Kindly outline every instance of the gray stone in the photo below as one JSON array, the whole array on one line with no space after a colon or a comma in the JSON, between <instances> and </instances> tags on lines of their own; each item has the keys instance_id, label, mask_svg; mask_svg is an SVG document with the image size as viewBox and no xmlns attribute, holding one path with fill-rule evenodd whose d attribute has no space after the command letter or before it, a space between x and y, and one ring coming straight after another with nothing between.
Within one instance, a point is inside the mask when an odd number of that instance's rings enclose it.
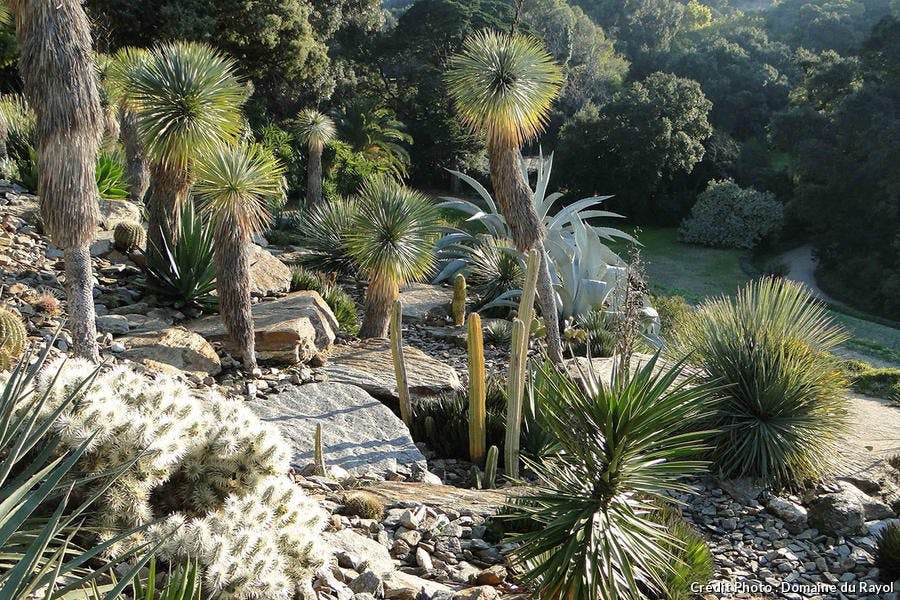
<instances>
[{"instance_id":1,"label":"gray stone","mask_svg":"<svg viewBox=\"0 0 900 600\"><path fill-rule=\"evenodd\" d=\"M749 506L755 505L759 497L763 490L762 486L756 485L750 478L738 478L734 479L726 480L720 482L721 488L742 505Z\"/></svg>"},{"instance_id":2,"label":"gray stone","mask_svg":"<svg viewBox=\"0 0 900 600\"><path fill-rule=\"evenodd\" d=\"M377 542L361 535L350 529L344 529L334 532L322 533L326 547L331 548L337 553L341 552L359 557L361 565L366 565L366 569L372 571L382 578L394 570L394 564L386 548Z\"/></svg>"},{"instance_id":3,"label":"gray stone","mask_svg":"<svg viewBox=\"0 0 900 600\"><path fill-rule=\"evenodd\" d=\"M363 340L357 345L340 345L334 347L325 369L330 381L352 384L360 387L379 399L393 400L398 398L396 381L389 341L384 339ZM462 389L462 384L454 368L409 345L405 345L404 349L410 394L414 401L424 401Z\"/></svg>"},{"instance_id":4,"label":"gray stone","mask_svg":"<svg viewBox=\"0 0 900 600\"><path fill-rule=\"evenodd\" d=\"M198 334L181 327L165 327L160 329L135 332L118 340L126 349L123 354L125 358L142 364L148 368L156 371L171 373L183 372L195 375L201 379L219 374L221 370L220 359L211 344Z\"/></svg>"},{"instance_id":5,"label":"gray stone","mask_svg":"<svg viewBox=\"0 0 900 600\"><path fill-rule=\"evenodd\" d=\"M808 516L807 511L803 506L786 499L773 496L768 502L766 506L767 511L785 522L785 527L792 533L799 533L807 528L807 520Z\"/></svg>"},{"instance_id":6,"label":"gray stone","mask_svg":"<svg viewBox=\"0 0 900 600\"><path fill-rule=\"evenodd\" d=\"M384 593L384 585L380 576L370 569L365 571L349 583L349 588L355 593L366 593L371 594L377 597L383 597Z\"/></svg>"},{"instance_id":7,"label":"gray stone","mask_svg":"<svg viewBox=\"0 0 900 600\"><path fill-rule=\"evenodd\" d=\"M292 275L290 268L263 248L255 244L249 244L249 251L251 286L251 294L259 296L268 296L289 291Z\"/></svg>"},{"instance_id":8,"label":"gray stone","mask_svg":"<svg viewBox=\"0 0 900 600\"><path fill-rule=\"evenodd\" d=\"M266 301L255 304L252 309L255 331L256 356L261 363L290 365L308 361L315 357L323 358L332 344L339 327L336 319L328 306L316 291L299 291L272 301ZM217 314L191 322L187 326L211 342L222 342L233 355L239 355L238 350L228 339L221 319Z\"/></svg>"},{"instance_id":9,"label":"gray stone","mask_svg":"<svg viewBox=\"0 0 900 600\"><path fill-rule=\"evenodd\" d=\"M864 509L859 495L843 491L825 494L812 499L808 504L808 520L810 525L827 535L838 536L854 536L866 533Z\"/></svg>"},{"instance_id":10,"label":"gray stone","mask_svg":"<svg viewBox=\"0 0 900 600\"><path fill-rule=\"evenodd\" d=\"M283 392L252 400L249 405L264 420L274 423L291 445L292 463L299 468L312 462L314 437L317 424L321 424L324 454L326 465L337 465L357 476L369 470L381 475L388 472L396 472L399 465L425 469L425 459L412 440L406 426L386 407L361 389L351 385L331 383L316 383L290 387Z\"/></svg>"},{"instance_id":11,"label":"gray stone","mask_svg":"<svg viewBox=\"0 0 900 600\"><path fill-rule=\"evenodd\" d=\"M403 321L409 323L424 323L436 325L446 324L450 318L450 304L452 300L452 288L422 283L412 283L400 289L400 297L403 307Z\"/></svg>"},{"instance_id":12,"label":"gray stone","mask_svg":"<svg viewBox=\"0 0 900 600\"><path fill-rule=\"evenodd\" d=\"M394 598L398 599L407 598L418 598L420 594L427 598L432 598L440 594L452 594L452 589L445 585L437 582L431 581L400 571L394 571L384 579L385 593L385 598Z\"/></svg>"},{"instance_id":13,"label":"gray stone","mask_svg":"<svg viewBox=\"0 0 900 600\"><path fill-rule=\"evenodd\" d=\"M99 331L106 333L107 332L116 335L120 335L128 333L130 329L128 320L125 316L117 315L104 315L96 317L96 325Z\"/></svg>"},{"instance_id":14,"label":"gray stone","mask_svg":"<svg viewBox=\"0 0 900 600\"><path fill-rule=\"evenodd\" d=\"M106 230L112 230L117 223L124 221L141 222L141 209L137 204L124 200L99 199L100 217L100 228Z\"/></svg>"}]
</instances>

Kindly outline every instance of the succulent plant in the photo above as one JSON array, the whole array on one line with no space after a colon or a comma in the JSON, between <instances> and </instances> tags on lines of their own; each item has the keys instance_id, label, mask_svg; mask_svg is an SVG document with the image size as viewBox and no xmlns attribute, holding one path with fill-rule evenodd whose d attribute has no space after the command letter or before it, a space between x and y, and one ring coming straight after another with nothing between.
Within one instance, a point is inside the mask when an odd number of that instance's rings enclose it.
<instances>
[{"instance_id":1,"label":"succulent plant","mask_svg":"<svg viewBox=\"0 0 900 600\"><path fill-rule=\"evenodd\" d=\"M58 317L62 312L62 310L59 299L51 293L45 292L31 298L29 302L33 309L38 312L49 317Z\"/></svg>"},{"instance_id":2,"label":"succulent plant","mask_svg":"<svg viewBox=\"0 0 900 600\"><path fill-rule=\"evenodd\" d=\"M0 370L9 369L13 363L21 357L25 350L27 342L27 333L24 322L18 312L6 307L0 307Z\"/></svg>"},{"instance_id":3,"label":"succulent plant","mask_svg":"<svg viewBox=\"0 0 900 600\"><path fill-rule=\"evenodd\" d=\"M454 280L453 287L453 295L451 305L451 311L455 326L460 327L465 324L466 305L467 293L466 278L461 274L457 274Z\"/></svg>"},{"instance_id":4,"label":"succulent plant","mask_svg":"<svg viewBox=\"0 0 900 600\"><path fill-rule=\"evenodd\" d=\"M131 253L137 250L143 250L146 246L146 232L140 223L131 221L122 221L117 223L114 229L114 236L113 240L115 249L126 254Z\"/></svg>"},{"instance_id":5,"label":"succulent plant","mask_svg":"<svg viewBox=\"0 0 900 600\"><path fill-rule=\"evenodd\" d=\"M900 525L895 523L891 523L878 533L876 537L876 548L875 559L876 565L879 569L882 580L890 582L897 580L900 576Z\"/></svg>"},{"instance_id":6,"label":"succulent plant","mask_svg":"<svg viewBox=\"0 0 900 600\"><path fill-rule=\"evenodd\" d=\"M363 491L354 491L346 494L343 500L344 508L344 514L367 519L380 519L384 513L384 504L378 497L371 493Z\"/></svg>"}]
</instances>

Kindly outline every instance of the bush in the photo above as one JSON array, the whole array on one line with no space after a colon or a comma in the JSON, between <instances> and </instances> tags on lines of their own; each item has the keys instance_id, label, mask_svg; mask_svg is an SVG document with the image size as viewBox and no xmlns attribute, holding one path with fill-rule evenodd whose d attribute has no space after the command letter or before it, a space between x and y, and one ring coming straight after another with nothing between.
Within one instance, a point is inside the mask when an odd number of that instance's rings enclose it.
<instances>
[{"instance_id":1,"label":"bush","mask_svg":"<svg viewBox=\"0 0 900 600\"><path fill-rule=\"evenodd\" d=\"M477 243L472 246L469 258L469 273L467 277L467 284L473 293L477 295L479 299L476 310L494 301L503 294L512 290L520 290L524 284L525 271L513 246L509 241L495 238L487 235L480 235Z\"/></svg>"},{"instance_id":2,"label":"bush","mask_svg":"<svg viewBox=\"0 0 900 600\"><path fill-rule=\"evenodd\" d=\"M300 264L312 270L342 274L353 274L354 265L345 248L346 237L351 229L356 213L356 200L335 198L327 201L315 207L302 218L298 219L296 230L298 244L307 251L300 260Z\"/></svg>"},{"instance_id":3,"label":"bush","mask_svg":"<svg viewBox=\"0 0 900 600\"><path fill-rule=\"evenodd\" d=\"M291 291L310 290L318 292L329 306L334 314L340 326L341 330L354 335L359 332L359 318L355 301L340 287L335 283L329 280L321 273L315 273L301 267L296 267L292 271Z\"/></svg>"},{"instance_id":4,"label":"bush","mask_svg":"<svg viewBox=\"0 0 900 600\"><path fill-rule=\"evenodd\" d=\"M879 569L881 581L892 582L900 578L900 525L892 522L876 535L876 539L875 564Z\"/></svg>"},{"instance_id":5,"label":"bush","mask_svg":"<svg viewBox=\"0 0 900 600\"><path fill-rule=\"evenodd\" d=\"M731 180L709 181L707 189L699 195L689 217L683 221L679 230L680 241L724 248L751 249L780 232L784 221L784 208L771 193L758 191L752 188L742 188Z\"/></svg>"},{"instance_id":6,"label":"bush","mask_svg":"<svg viewBox=\"0 0 900 600\"><path fill-rule=\"evenodd\" d=\"M387 166L372 159L362 152L355 152L350 145L339 141L332 141L326 145L323 155L323 165L326 165L325 172L325 178L322 185L324 197L332 201L338 201L342 198L357 194L365 182L388 172Z\"/></svg>"},{"instance_id":7,"label":"bush","mask_svg":"<svg viewBox=\"0 0 900 600\"><path fill-rule=\"evenodd\" d=\"M735 298L725 297L705 302L683 327L675 341L674 351L685 354L691 352L711 380L725 386L712 428L716 429L714 457L720 473L726 477L759 477L777 486L800 484L823 476L838 454L836 443L846 423L845 400L845 380L829 350L846 339L845 333L802 285L776 278L766 278L749 283Z\"/></svg>"},{"instance_id":8,"label":"bush","mask_svg":"<svg viewBox=\"0 0 900 600\"><path fill-rule=\"evenodd\" d=\"M595 357L609 357L614 354L616 343L616 325L604 311L595 309L591 310L576 317L576 327L585 333L584 350L590 349L590 356Z\"/></svg>"},{"instance_id":9,"label":"bush","mask_svg":"<svg viewBox=\"0 0 900 600\"><path fill-rule=\"evenodd\" d=\"M540 461L526 461L538 477L532 494L510 500L514 518L535 520L539 527L511 538L518 546L513 555L514 562L525 569L524 580L535 586L540 598L577 598L581 600L634 597L639 589L662 594L676 562L669 533L659 522L656 505L666 501L668 490L688 490L681 477L702 470L704 463L694 460L704 446L704 432L688 432L673 436L685 424L709 417L711 388L690 377L680 380L681 364L661 373L656 357L629 378L603 383L591 372L584 373L580 383L548 362L536 376L544 381L535 402L543 407L543 421L558 450Z\"/></svg>"},{"instance_id":10,"label":"bush","mask_svg":"<svg viewBox=\"0 0 900 600\"><path fill-rule=\"evenodd\" d=\"M671 551L677 560L673 564L673 571L667 575L665 600L689 600L697 596L692 589L697 585L701 586L707 584L714 573L715 567L715 562L708 545L701 535L681 518L673 514L664 519L663 524L667 526L669 533L674 539L676 543L671 545Z\"/></svg>"},{"instance_id":11,"label":"bush","mask_svg":"<svg viewBox=\"0 0 900 600\"><path fill-rule=\"evenodd\" d=\"M376 496L368 492L360 491L348 492L343 499L344 510L344 514L367 519L381 519L385 511L384 503Z\"/></svg>"},{"instance_id":12,"label":"bush","mask_svg":"<svg viewBox=\"0 0 900 600\"><path fill-rule=\"evenodd\" d=\"M682 296L662 296L650 295L650 303L658 312L660 324L660 336L665 340L673 339L684 324L690 318L693 313L693 309Z\"/></svg>"},{"instance_id":13,"label":"bush","mask_svg":"<svg viewBox=\"0 0 900 600\"><path fill-rule=\"evenodd\" d=\"M862 394L890 400L895 396L900 395L900 369L890 368L876 368L865 362L857 360L845 360L840 363L841 368L848 379L853 390Z\"/></svg>"}]
</instances>

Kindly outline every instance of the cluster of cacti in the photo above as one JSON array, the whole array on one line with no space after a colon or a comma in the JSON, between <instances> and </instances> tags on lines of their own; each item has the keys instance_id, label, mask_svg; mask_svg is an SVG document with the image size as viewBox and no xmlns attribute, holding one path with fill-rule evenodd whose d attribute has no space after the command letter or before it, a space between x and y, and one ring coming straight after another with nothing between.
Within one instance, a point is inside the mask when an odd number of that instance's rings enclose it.
<instances>
[{"instance_id":1,"label":"cluster of cacti","mask_svg":"<svg viewBox=\"0 0 900 600\"><path fill-rule=\"evenodd\" d=\"M99 371L90 363L76 360L49 366L35 387L36 393L47 393L43 412L50 416L68 395L78 389L80 400L55 417L53 429L60 439L60 452L88 443L87 450L72 470L76 478L123 470L95 504L90 523L103 538L151 520L156 515L171 515L164 523L149 530L145 538L153 544L172 531L175 535L156 553L163 558L195 557L203 568L207 588L235 598L290 598L322 562L317 540L325 519L324 511L285 476L289 467L284 441L273 426L262 422L248 407L214 393L195 395L183 384L167 376L151 380L124 366ZM107 482L100 478L80 491L86 494ZM112 553L127 549L117 546Z\"/></svg>"},{"instance_id":2,"label":"cluster of cacti","mask_svg":"<svg viewBox=\"0 0 900 600\"><path fill-rule=\"evenodd\" d=\"M35 311L49 317L56 317L63 313L59 299L51 293L42 293L42 294L35 296L29 300L29 303Z\"/></svg>"},{"instance_id":3,"label":"cluster of cacti","mask_svg":"<svg viewBox=\"0 0 900 600\"><path fill-rule=\"evenodd\" d=\"M498 458L499 458L499 449L495 446L491 446L487 453L484 471L480 470L477 465L472 465L471 470L471 483L477 489L491 489L495 487L496 482Z\"/></svg>"},{"instance_id":4,"label":"cluster of cacti","mask_svg":"<svg viewBox=\"0 0 900 600\"><path fill-rule=\"evenodd\" d=\"M461 274L457 274L454 280L453 289L453 295L451 305L451 312L455 326L459 327L464 325L466 316L466 310L467 288L465 277Z\"/></svg>"},{"instance_id":5,"label":"cluster of cacti","mask_svg":"<svg viewBox=\"0 0 900 600\"><path fill-rule=\"evenodd\" d=\"M534 302L540 257L538 250L533 250L529 253L525 280L519 305L518 316L514 319L509 368L508 395L504 463L506 475L511 478L517 478L519 474L519 453L522 413L526 380L529 333L525 323L532 324L534 317Z\"/></svg>"},{"instance_id":6,"label":"cluster of cacti","mask_svg":"<svg viewBox=\"0 0 900 600\"><path fill-rule=\"evenodd\" d=\"M401 418L408 427L412 417L412 410L402 338L402 304L400 300L396 300L393 305L389 327L390 342L397 385Z\"/></svg>"},{"instance_id":7,"label":"cluster of cacti","mask_svg":"<svg viewBox=\"0 0 900 600\"><path fill-rule=\"evenodd\" d=\"M468 355L469 447L470 459L474 462L479 462L484 456L486 441L486 391L483 340L480 315L473 313L469 315L467 335Z\"/></svg>"},{"instance_id":8,"label":"cluster of cacti","mask_svg":"<svg viewBox=\"0 0 900 600\"><path fill-rule=\"evenodd\" d=\"M0 370L5 370L11 368L12 364L21 357L25 350L27 343L27 331L23 320L19 313L5 306L0 308Z\"/></svg>"},{"instance_id":9,"label":"cluster of cacti","mask_svg":"<svg viewBox=\"0 0 900 600\"><path fill-rule=\"evenodd\" d=\"M381 519L385 509L384 504L378 497L371 493L363 491L354 491L346 494L343 500L343 513L347 515L356 516L368 519Z\"/></svg>"},{"instance_id":10,"label":"cluster of cacti","mask_svg":"<svg viewBox=\"0 0 900 600\"><path fill-rule=\"evenodd\" d=\"M113 241L115 249L124 253L131 253L137 250L143 250L146 245L146 232L140 223L131 221L121 221L114 226L113 237Z\"/></svg>"}]
</instances>

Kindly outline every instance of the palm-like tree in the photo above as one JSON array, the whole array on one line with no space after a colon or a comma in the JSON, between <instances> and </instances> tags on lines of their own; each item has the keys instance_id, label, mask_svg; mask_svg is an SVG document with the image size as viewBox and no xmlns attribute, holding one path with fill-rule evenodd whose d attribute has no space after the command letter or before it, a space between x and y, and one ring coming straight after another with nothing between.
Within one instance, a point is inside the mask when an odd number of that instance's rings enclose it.
<instances>
[{"instance_id":1,"label":"palm-like tree","mask_svg":"<svg viewBox=\"0 0 900 600\"><path fill-rule=\"evenodd\" d=\"M93 238L99 218L95 165L103 124L95 65L92 58L90 26L79 0L14 0L11 5L16 17L20 72L23 78L25 94L36 115L36 145L38 184L43 222L54 243L63 249L66 272L69 312L75 355L89 360L99 361L92 290L93 282L89 245Z\"/></svg>"},{"instance_id":2,"label":"palm-like tree","mask_svg":"<svg viewBox=\"0 0 900 600\"><path fill-rule=\"evenodd\" d=\"M520 166L520 154L522 145L540 134L545 129L552 102L559 92L562 81L561 71L539 41L531 37L484 31L470 36L465 42L462 52L452 57L445 78L463 123L475 131L484 132L486 136L491 178L496 198L509 225L513 241L520 251L543 248L544 228L534 206L532 192ZM538 286L538 294L547 325L547 335L550 357L556 362L562 362L562 349L559 334L555 294L553 290L549 257L543 250Z\"/></svg>"},{"instance_id":3,"label":"palm-like tree","mask_svg":"<svg viewBox=\"0 0 900 600\"><path fill-rule=\"evenodd\" d=\"M123 142L126 160L126 175L129 191L129 201L142 203L150 182L150 169L146 149L139 133L135 102L130 92L130 87L139 69L149 63L151 55L147 49L127 47L121 49L111 57L105 75L105 82L110 104L115 106L118 111L121 141Z\"/></svg>"},{"instance_id":4,"label":"palm-like tree","mask_svg":"<svg viewBox=\"0 0 900 600\"><path fill-rule=\"evenodd\" d=\"M261 233L269 224L269 205L284 198L283 182L284 168L272 154L259 145L222 146L204 155L196 164L197 181L193 190L201 200L201 207L211 215L214 228L218 294L220 311L229 335L241 350L245 369L250 370L256 367L254 329L251 310L249 247L254 234Z\"/></svg>"},{"instance_id":5,"label":"palm-like tree","mask_svg":"<svg viewBox=\"0 0 900 600\"><path fill-rule=\"evenodd\" d=\"M325 145L335 137L335 125L331 118L314 109L306 109L299 113L297 119L297 129L300 140L308 146L307 187L307 207L311 208L321 203L322 199L322 153Z\"/></svg>"},{"instance_id":6,"label":"palm-like tree","mask_svg":"<svg viewBox=\"0 0 900 600\"><path fill-rule=\"evenodd\" d=\"M340 139L348 143L354 151L362 153L371 159L381 162L391 176L399 180L406 176L410 160L406 145L412 144L412 137L405 131L406 127L390 109L378 106L374 101L366 99L357 99L347 104L342 112L336 114L336 127Z\"/></svg>"},{"instance_id":7,"label":"palm-like tree","mask_svg":"<svg viewBox=\"0 0 900 600\"><path fill-rule=\"evenodd\" d=\"M235 62L204 44L185 42L171 42L154 48L148 61L136 68L131 82L132 98L136 111L139 136L146 148L151 164L151 179L148 204L149 226L148 263L160 258L165 230L176 243L177 225L181 205L187 197L192 183L191 166L200 154L225 143L233 143L243 131L242 106L246 99L246 90L234 75Z\"/></svg>"},{"instance_id":8,"label":"palm-like tree","mask_svg":"<svg viewBox=\"0 0 900 600\"><path fill-rule=\"evenodd\" d=\"M364 183L358 202L354 225L346 239L348 253L362 272L370 278L365 297L365 312L360 334L363 338L386 337L391 307L399 295L399 286L428 275L434 263L434 239L437 233L438 211L425 195L389 180L378 178Z\"/></svg>"}]
</instances>

